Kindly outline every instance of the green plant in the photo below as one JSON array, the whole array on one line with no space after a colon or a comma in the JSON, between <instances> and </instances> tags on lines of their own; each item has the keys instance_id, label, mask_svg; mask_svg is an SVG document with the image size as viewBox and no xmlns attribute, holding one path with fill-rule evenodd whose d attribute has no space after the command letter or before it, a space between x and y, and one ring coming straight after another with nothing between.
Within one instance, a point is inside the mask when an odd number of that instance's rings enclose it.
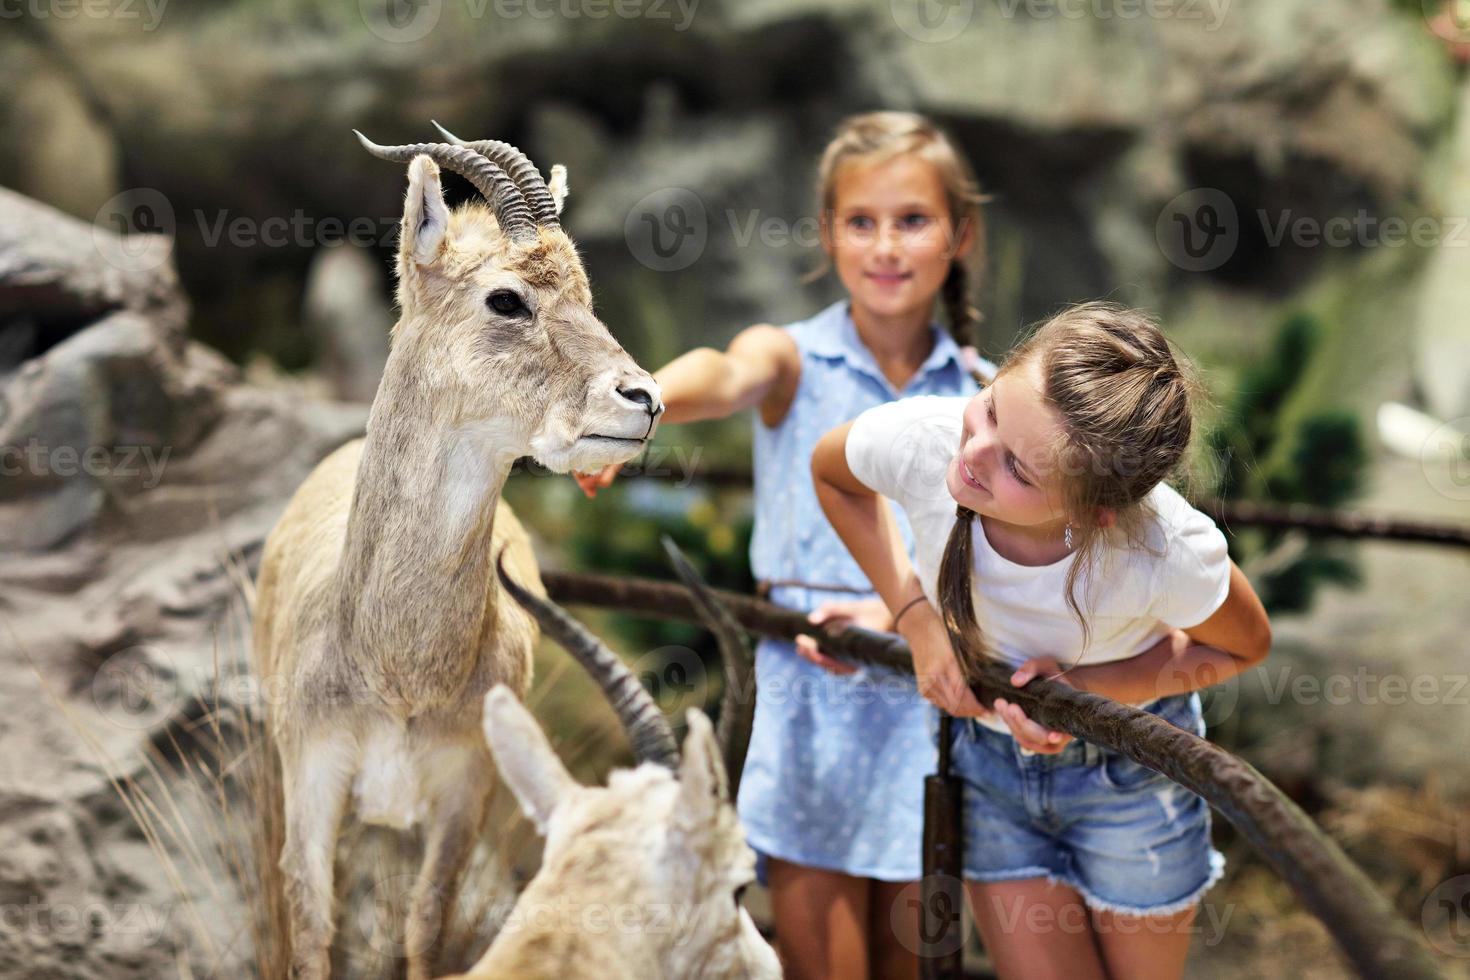
<instances>
[{"instance_id":1,"label":"green plant","mask_svg":"<svg viewBox=\"0 0 1470 980\"><path fill-rule=\"evenodd\" d=\"M1243 372L1233 404L1220 425L1207 438L1221 468L1215 492L1222 499L1298 503L1327 508L1344 506L1360 492L1367 456L1359 420L1352 413L1330 407L1311 412L1290 423L1286 409L1318 344L1322 326L1313 315L1299 313L1285 319L1266 358ZM1277 559L1265 561L1259 584L1263 603L1272 611L1302 611L1309 607L1318 587L1327 582L1354 586L1361 580L1356 563L1346 544L1307 537L1295 551L1290 550L1300 532L1265 529L1231 537L1231 551L1237 562L1272 555Z\"/></svg>"}]
</instances>

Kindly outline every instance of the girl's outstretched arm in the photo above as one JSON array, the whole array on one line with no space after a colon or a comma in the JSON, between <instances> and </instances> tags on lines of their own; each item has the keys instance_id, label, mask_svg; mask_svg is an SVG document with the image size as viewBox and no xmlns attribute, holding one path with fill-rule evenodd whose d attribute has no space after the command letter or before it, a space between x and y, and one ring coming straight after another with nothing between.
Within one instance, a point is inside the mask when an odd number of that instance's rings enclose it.
<instances>
[{"instance_id":1,"label":"girl's outstretched arm","mask_svg":"<svg viewBox=\"0 0 1470 980\"><path fill-rule=\"evenodd\" d=\"M792 403L800 375L800 355L794 340L785 330L762 323L739 332L724 352L705 347L686 352L653 374L660 387L665 410L660 424L675 424L727 417L748 408L757 407L766 425L773 426L781 422ZM595 474L573 474L587 497L594 497L597 490L610 484L622 466L614 463Z\"/></svg>"},{"instance_id":2,"label":"girl's outstretched arm","mask_svg":"<svg viewBox=\"0 0 1470 980\"><path fill-rule=\"evenodd\" d=\"M940 618L922 591L889 503L855 477L847 462L846 447L851 421L825 434L818 442L812 457L812 474L817 496L826 516L892 614L902 613L897 629L911 647L919 690L924 697L957 717L987 714L965 683Z\"/></svg>"},{"instance_id":3,"label":"girl's outstretched arm","mask_svg":"<svg viewBox=\"0 0 1470 980\"><path fill-rule=\"evenodd\" d=\"M674 424L727 417L751 407L759 407L768 426L780 421L793 400L800 373L800 353L789 333L773 325L762 324L747 328L734 337L725 352L702 346L679 356L653 375L661 387L666 410L663 422Z\"/></svg>"}]
</instances>

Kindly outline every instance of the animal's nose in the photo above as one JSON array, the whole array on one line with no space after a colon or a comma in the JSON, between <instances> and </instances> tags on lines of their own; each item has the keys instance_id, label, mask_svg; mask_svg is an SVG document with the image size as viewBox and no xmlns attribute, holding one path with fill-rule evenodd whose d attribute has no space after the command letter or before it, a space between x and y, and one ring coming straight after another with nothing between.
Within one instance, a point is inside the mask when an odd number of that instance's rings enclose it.
<instances>
[{"instance_id":1,"label":"animal's nose","mask_svg":"<svg viewBox=\"0 0 1470 980\"><path fill-rule=\"evenodd\" d=\"M626 400L642 405L645 411L650 415L655 415L659 411L655 407L656 400L654 394L646 388L635 385L624 387L617 387L617 394Z\"/></svg>"}]
</instances>

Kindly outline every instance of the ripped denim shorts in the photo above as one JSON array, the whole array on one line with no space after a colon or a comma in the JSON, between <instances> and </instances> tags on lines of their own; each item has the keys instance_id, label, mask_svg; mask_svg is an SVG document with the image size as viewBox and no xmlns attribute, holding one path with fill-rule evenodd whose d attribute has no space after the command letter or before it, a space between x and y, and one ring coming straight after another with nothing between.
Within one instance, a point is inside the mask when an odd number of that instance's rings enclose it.
<instances>
[{"instance_id":1,"label":"ripped denim shorts","mask_svg":"<svg viewBox=\"0 0 1470 980\"><path fill-rule=\"evenodd\" d=\"M1128 915L1164 915L1182 911L1197 901L1223 874L1224 856L1210 844L1211 813L1201 797L1121 754L1075 739L1057 754L1025 754L1010 735L994 731L969 718L952 723L952 774L964 780L964 876L969 881L988 882L1044 877L1076 888L1088 907ZM1205 731L1198 692L1160 698L1141 708L1202 737Z\"/></svg>"}]
</instances>

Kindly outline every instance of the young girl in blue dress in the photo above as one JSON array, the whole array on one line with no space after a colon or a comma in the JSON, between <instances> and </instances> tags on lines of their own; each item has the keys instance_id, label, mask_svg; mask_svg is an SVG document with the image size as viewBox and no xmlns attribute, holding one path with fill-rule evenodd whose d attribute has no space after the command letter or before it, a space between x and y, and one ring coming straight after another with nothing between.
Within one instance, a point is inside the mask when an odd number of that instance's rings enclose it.
<instances>
[{"instance_id":1,"label":"young girl in blue dress","mask_svg":"<svg viewBox=\"0 0 1470 980\"><path fill-rule=\"evenodd\" d=\"M968 686L985 657L1016 667L1010 682L1020 687L1038 675L1135 705L1203 736L1198 688L1228 679L1267 656L1270 625L1255 592L1228 555L1221 531L1166 483L1189 447L1198 382L1152 321L1138 312L1106 304L1085 304L1056 315L1010 354L993 383L976 397L921 398L873 408L823 437L813 456L814 479L825 513L891 610L913 653L920 690L941 708L972 720L952 727L952 764L964 783L964 877L976 922L1001 977L1180 977L1200 896L1221 874L1224 859L1210 844L1210 813L1200 797L1123 756L1042 728L1000 697L989 712L975 704ZM915 548L911 564L884 497L896 502L913 529Z\"/></svg>"},{"instance_id":2,"label":"young girl in blue dress","mask_svg":"<svg viewBox=\"0 0 1470 980\"><path fill-rule=\"evenodd\" d=\"M983 236L974 174L946 136L926 119L909 113L877 112L847 119L822 155L818 180L823 247L848 295L807 320L780 327L758 324L739 333L724 352L703 348L684 354L656 373L666 408L665 426L755 410L753 571L772 602L811 613L813 621L854 621L878 630L890 627L891 616L821 513L811 482L810 455L821 434L870 407L918 395L971 395L978 387L969 370L993 371L993 365L968 361L961 344L976 318L968 299ZM921 874L922 781L936 769L930 721L935 714L910 679L889 672L856 670L824 655L808 637L796 645L764 639L756 650L757 699L754 728L737 807L771 892L778 947L788 978L914 977L913 913L899 894ZM617 473L578 477L589 496ZM950 331L934 322L936 300L942 301Z\"/></svg>"}]
</instances>

